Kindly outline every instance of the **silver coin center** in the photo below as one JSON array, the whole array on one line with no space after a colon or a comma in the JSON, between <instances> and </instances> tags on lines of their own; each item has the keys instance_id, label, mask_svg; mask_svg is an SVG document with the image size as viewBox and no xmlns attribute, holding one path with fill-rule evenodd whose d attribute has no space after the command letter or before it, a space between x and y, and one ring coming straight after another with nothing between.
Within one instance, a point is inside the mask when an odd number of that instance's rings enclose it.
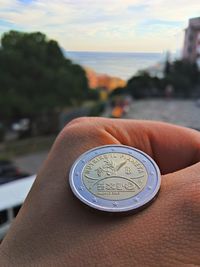
<instances>
[{"instance_id":1,"label":"silver coin center","mask_svg":"<svg viewBox=\"0 0 200 267\"><path fill-rule=\"evenodd\" d=\"M98 197L109 200L124 200L133 197L143 190L143 189L147 183L148 175L147 171L143 163L131 155L126 154L117 152L107 153L95 157L88 162L85 166L82 173L82 179L85 186L92 194Z\"/></svg>"}]
</instances>

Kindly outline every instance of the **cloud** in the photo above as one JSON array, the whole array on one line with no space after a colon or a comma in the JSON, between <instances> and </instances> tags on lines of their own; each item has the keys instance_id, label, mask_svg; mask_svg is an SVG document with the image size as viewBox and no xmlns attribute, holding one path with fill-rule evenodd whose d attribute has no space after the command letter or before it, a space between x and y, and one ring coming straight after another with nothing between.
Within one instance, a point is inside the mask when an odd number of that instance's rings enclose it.
<instances>
[{"instance_id":1,"label":"cloud","mask_svg":"<svg viewBox=\"0 0 200 267\"><path fill-rule=\"evenodd\" d=\"M10 29L17 29L27 31L41 31L47 34L51 38L57 39L62 46L69 50L111 50L148 51L166 50L168 46L174 50L177 45L177 36L181 36L189 18L200 14L200 7L198 1L194 0L123 0L62 0L0 0L0 32L6 31ZM178 46L182 45L181 37Z\"/></svg>"},{"instance_id":2,"label":"cloud","mask_svg":"<svg viewBox=\"0 0 200 267\"><path fill-rule=\"evenodd\" d=\"M127 7L128 10L135 13L142 12L146 11L149 7L149 5L143 4L138 4L134 5L131 5Z\"/></svg>"}]
</instances>

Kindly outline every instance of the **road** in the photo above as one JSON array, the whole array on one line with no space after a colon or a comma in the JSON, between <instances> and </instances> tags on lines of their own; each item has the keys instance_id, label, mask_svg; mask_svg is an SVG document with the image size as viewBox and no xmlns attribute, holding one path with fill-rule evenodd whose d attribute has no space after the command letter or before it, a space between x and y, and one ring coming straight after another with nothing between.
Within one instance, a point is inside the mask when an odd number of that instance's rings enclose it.
<instances>
[{"instance_id":1,"label":"road","mask_svg":"<svg viewBox=\"0 0 200 267\"><path fill-rule=\"evenodd\" d=\"M125 118L138 119L157 120L167 122L184 126L200 130L200 105L198 105L196 101L190 100L155 100L144 100L134 101L130 107L129 112L125 116Z\"/></svg>"}]
</instances>

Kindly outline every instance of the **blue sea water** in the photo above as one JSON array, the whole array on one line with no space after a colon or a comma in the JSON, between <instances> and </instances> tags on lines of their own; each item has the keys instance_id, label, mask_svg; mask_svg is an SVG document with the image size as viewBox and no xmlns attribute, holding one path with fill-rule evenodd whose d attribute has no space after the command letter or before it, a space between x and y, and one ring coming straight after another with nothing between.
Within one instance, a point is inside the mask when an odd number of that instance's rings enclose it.
<instances>
[{"instance_id":1,"label":"blue sea water","mask_svg":"<svg viewBox=\"0 0 200 267\"><path fill-rule=\"evenodd\" d=\"M139 53L117 52L85 52L65 51L65 56L75 62L83 66L88 67L92 69L98 73L102 73L121 78L126 80L130 78L135 74L136 74L138 70L143 70L165 60L166 55L163 53Z\"/></svg>"}]
</instances>

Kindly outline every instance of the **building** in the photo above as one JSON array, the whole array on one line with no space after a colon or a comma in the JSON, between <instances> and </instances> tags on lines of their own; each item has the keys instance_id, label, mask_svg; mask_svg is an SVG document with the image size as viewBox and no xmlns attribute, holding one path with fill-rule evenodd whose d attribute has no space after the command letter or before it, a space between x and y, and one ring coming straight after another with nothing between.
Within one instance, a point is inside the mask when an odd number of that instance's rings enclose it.
<instances>
[{"instance_id":1,"label":"building","mask_svg":"<svg viewBox=\"0 0 200 267\"><path fill-rule=\"evenodd\" d=\"M200 68L200 17L196 17L198 18L193 18L189 20L189 24L187 29L185 31L185 36L183 52L183 59L187 59L188 60L191 62L196 62Z\"/></svg>"}]
</instances>

